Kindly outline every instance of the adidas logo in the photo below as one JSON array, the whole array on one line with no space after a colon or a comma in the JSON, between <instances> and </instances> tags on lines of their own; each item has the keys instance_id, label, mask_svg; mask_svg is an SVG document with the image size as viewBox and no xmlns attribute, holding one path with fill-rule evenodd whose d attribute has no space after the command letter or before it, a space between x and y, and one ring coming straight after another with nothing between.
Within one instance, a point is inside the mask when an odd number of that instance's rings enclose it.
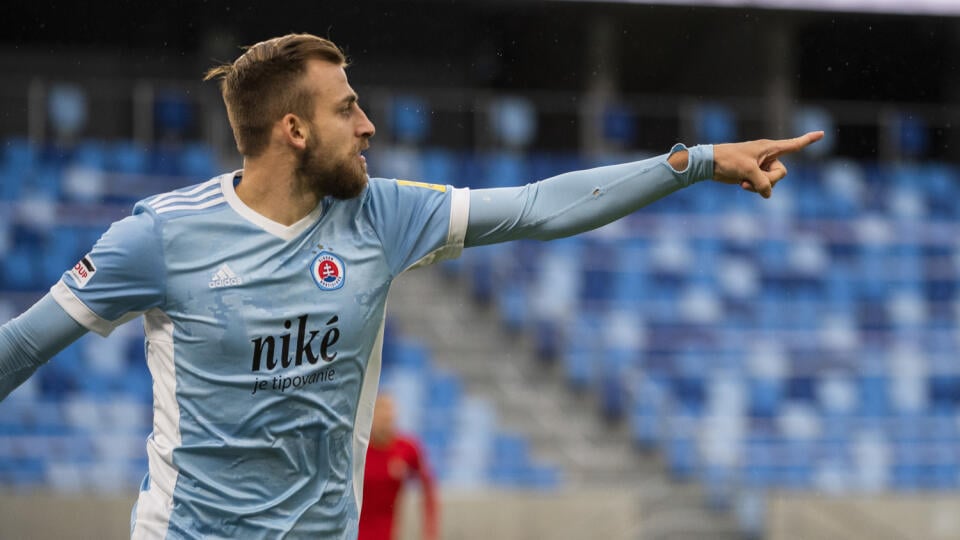
<instances>
[{"instance_id":1,"label":"adidas logo","mask_svg":"<svg viewBox=\"0 0 960 540\"><path fill-rule=\"evenodd\" d=\"M242 279L231 270L228 265L224 263L212 277L208 285L211 288L219 288L233 286L242 284Z\"/></svg>"}]
</instances>

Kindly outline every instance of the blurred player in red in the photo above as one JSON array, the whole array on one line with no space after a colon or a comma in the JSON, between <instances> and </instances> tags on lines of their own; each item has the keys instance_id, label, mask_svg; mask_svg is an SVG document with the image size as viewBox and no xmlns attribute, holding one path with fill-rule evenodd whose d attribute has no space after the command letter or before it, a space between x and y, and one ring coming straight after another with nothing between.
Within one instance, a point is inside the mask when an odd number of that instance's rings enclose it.
<instances>
[{"instance_id":1,"label":"blurred player in red","mask_svg":"<svg viewBox=\"0 0 960 540\"><path fill-rule=\"evenodd\" d=\"M382 395L377 398L365 467L362 508L360 517L359 540L394 540L394 524L402 488L406 481L415 476L420 480L423 497L423 519L422 536L424 540L436 540L438 536L438 515L435 483L427 465L424 455L416 441L397 433L395 423L395 412L393 400L387 395Z\"/></svg>"}]
</instances>

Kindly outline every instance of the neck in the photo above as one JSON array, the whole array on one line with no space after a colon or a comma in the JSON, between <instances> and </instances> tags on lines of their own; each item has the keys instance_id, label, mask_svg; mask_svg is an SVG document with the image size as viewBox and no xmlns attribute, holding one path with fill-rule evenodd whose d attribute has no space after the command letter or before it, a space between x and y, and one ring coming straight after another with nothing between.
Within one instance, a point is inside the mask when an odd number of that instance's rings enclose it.
<instances>
[{"instance_id":1,"label":"neck","mask_svg":"<svg viewBox=\"0 0 960 540\"><path fill-rule=\"evenodd\" d=\"M376 447L381 448L388 446L393 440L393 435L371 434L370 443L371 445Z\"/></svg>"},{"instance_id":2,"label":"neck","mask_svg":"<svg viewBox=\"0 0 960 540\"><path fill-rule=\"evenodd\" d=\"M259 214L271 220L286 226L292 225L313 211L320 201L318 195L309 189L297 178L293 161L264 156L255 158L245 158L243 165L243 177L236 190L237 195L244 204Z\"/></svg>"}]
</instances>

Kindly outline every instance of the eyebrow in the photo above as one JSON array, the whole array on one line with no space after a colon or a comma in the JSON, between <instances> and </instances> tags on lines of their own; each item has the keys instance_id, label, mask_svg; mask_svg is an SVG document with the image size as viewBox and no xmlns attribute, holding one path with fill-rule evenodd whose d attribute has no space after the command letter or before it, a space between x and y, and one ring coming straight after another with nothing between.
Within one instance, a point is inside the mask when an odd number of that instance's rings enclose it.
<instances>
[{"instance_id":1,"label":"eyebrow","mask_svg":"<svg viewBox=\"0 0 960 540\"><path fill-rule=\"evenodd\" d=\"M354 93L346 96L338 101L338 105L349 105L359 101L358 95Z\"/></svg>"}]
</instances>

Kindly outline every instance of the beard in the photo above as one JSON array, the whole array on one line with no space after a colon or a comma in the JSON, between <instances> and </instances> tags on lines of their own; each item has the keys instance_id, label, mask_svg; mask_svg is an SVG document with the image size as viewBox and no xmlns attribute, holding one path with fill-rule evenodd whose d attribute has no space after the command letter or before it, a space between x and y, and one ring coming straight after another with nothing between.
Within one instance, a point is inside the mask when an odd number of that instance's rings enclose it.
<instances>
[{"instance_id":1,"label":"beard","mask_svg":"<svg viewBox=\"0 0 960 540\"><path fill-rule=\"evenodd\" d=\"M312 139L299 157L296 172L301 183L316 194L318 199L329 196L342 200L351 199L360 195L366 186L368 181L365 168L360 160L355 157L349 160L342 160L332 163L320 157L319 141Z\"/></svg>"}]
</instances>

